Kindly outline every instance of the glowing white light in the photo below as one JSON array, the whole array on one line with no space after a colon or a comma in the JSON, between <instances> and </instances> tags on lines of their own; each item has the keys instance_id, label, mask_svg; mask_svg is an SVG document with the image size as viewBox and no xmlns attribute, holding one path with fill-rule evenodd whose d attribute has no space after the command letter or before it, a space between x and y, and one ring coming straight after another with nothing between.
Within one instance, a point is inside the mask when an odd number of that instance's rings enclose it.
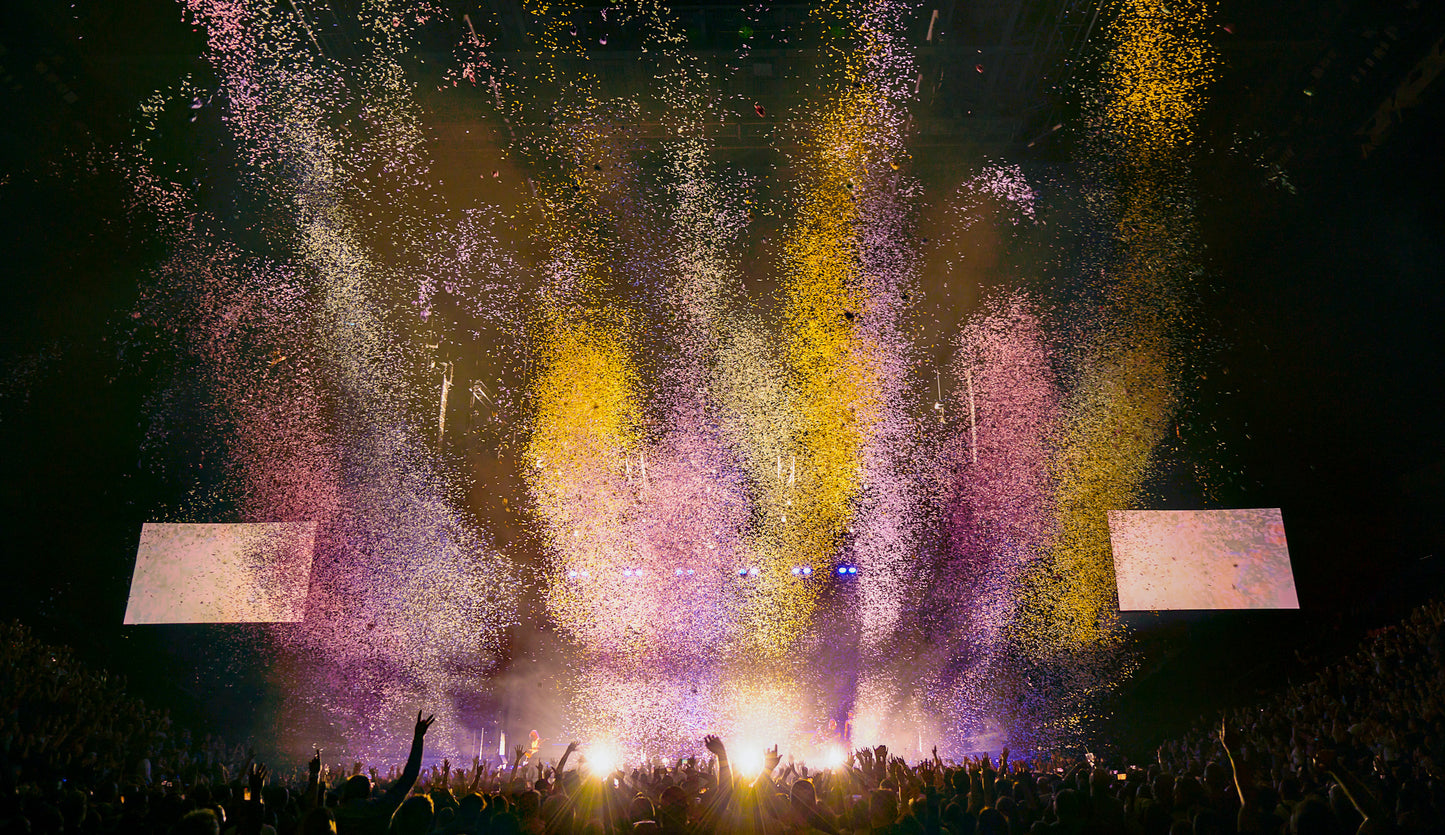
<instances>
[{"instance_id":1,"label":"glowing white light","mask_svg":"<svg viewBox=\"0 0 1445 835\"><path fill-rule=\"evenodd\" d=\"M830 769L836 769L841 767L845 762L845 757L842 748L835 745L827 747L824 753L823 764Z\"/></svg>"},{"instance_id":2,"label":"glowing white light","mask_svg":"<svg viewBox=\"0 0 1445 835\"><path fill-rule=\"evenodd\" d=\"M605 777L615 769L618 763L617 753L607 745L595 745L590 748L587 757L587 768L592 775L598 777Z\"/></svg>"},{"instance_id":3,"label":"glowing white light","mask_svg":"<svg viewBox=\"0 0 1445 835\"><path fill-rule=\"evenodd\" d=\"M740 748L734 759L733 765L743 777L754 778L762 772L765 764L765 752L761 745L745 745Z\"/></svg>"}]
</instances>

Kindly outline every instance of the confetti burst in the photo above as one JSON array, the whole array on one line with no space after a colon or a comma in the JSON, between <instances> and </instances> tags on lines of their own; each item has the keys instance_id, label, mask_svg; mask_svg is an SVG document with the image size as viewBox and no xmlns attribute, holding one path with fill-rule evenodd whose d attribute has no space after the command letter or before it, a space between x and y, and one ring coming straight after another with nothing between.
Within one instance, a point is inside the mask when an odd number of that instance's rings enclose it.
<instances>
[{"instance_id":1,"label":"confetti burst","mask_svg":"<svg viewBox=\"0 0 1445 835\"><path fill-rule=\"evenodd\" d=\"M467 17L440 92L481 108L476 153L488 188L457 199L430 151L434 113L409 66L442 7L376 0L360 10L360 59L335 60L304 13L244 0L186 0L185 11L206 36L214 89L188 78L141 101L132 145L118 155L142 214L166 243L135 310L126 349L158 374L147 453L160 469L175 446L205 451L212 468L167 472L195 487L167 516L319 521L317 572L304 628L269 634L280 688L318 693L312 702L342 722L354 750L377 752L415 701L450 705L501 665L525 595L535 594L566 644L568 665L550 684L569 693L575 729L625 757L694 743L704 731L730 732L750 751L780 741L804 750L811 724L853 707L860 741L976 736L1006 720L1063 736L1085 729L1091 705L1122 669L1105 512L1135 505L1184 396L1198 256L1188 167L1195 121L1217 61L1203 33L1208 5L1121 0L1114 10L1100 84L1088 93L1084 169L1097 224L1113 230L1101 277L1077 276L1092 302L1068 307L1071 288L1004 287L943 338L952 359L925 370L918 280L928 256L917 232L929 190L908 171L916 64L906 35L913 10L902 2L823 3L809 13L820 61L816 86L794 113L724 94L666 6L632 0L606 7L527 0L525 24L539 46L537 64L511 66L484 20ZM993 161L967 173L945 200L951 271L967 256L960 230L993 222L997 236L1027 236L1050 199L1019 165ZM176 107L190 109L233 150L235 216L217 213L157 157L157 128ZM776 144L793 173L782 197L762 198L765 175L734 170L711 137L740 111L746 119L782 119ZM622 90L590 60L622 36L639 40L655 74ZM766 270L779 289L765 299L748 289L743 257L764 217L779 219ZM483 492L503 493L506 524L521 527L540 554L502 553L499 523L471 505ZM448 352L467 337L486 345L486 374ZM461 461L481 445L504 474L491 483ZM746 66L749 37L727 66ZM456 397L474 420L458 429Z\"/></svg>"}]
</instances>

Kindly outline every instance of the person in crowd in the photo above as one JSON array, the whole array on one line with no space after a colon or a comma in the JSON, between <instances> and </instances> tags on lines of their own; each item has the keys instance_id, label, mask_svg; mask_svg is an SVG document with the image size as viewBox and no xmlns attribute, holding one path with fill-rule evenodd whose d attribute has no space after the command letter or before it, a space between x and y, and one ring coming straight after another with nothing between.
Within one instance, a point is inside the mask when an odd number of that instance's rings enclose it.
<instances>
[{"instance_id":1,"label":"person in crowd","mask_svg":"<svg viewBox=\"0 0 1445 835\"><path fill-rule=\"evenodd\" d=\"M248 748L179 728L169 715L126 695L124 679L82 665L69 650L43 644L17 623L0 628L0 832L107 835L815 835L1022 835L1028 833L1162 835L1281 835L1445 832L1445 665L1445 606L1436 602L1369 636L1358 650L1248 710L1235 710L1159 747L1153 764L1113 770L1094 758L1038 750L1023 760L1008 750L947 761L938 755L908 763L882 746L858 749L840 767L816 770L768 751L759 774L742 774L732 765L723 739L710 735L700 742L710 757L616 769L604 775L568 766L576 742L552 765L521 744L507 763L423 767L424 737L435 718L417 713L409 756L400 769L354 762L347 779L330 789L320 750L295 778L273 775Z\"/></svg>"}]
</instances>

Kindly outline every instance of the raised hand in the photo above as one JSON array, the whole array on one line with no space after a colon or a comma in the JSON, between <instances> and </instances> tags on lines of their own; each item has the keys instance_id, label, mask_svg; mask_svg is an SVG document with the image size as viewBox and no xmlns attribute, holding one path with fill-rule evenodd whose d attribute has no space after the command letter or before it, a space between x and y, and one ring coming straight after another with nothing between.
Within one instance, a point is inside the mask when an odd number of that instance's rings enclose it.
<instances>
[{"instance_id":1,"label":"raised hand","mask_svg":"<svg viewBox=\"0 0 1445 835\"><path fill-rule=\"evenodd\" d=\"M513 751L514 760L513 765L515 769L526 756L526 750L525 746L519 743L515 747Z\"/></svg>"},{"instance_id":2,"label":"raised hand","mask_svg":"<svg viewBox=\"0 0 1445 835\"><path fill-rule=\"evenodd\" d=\"M253 763L250 767L248 774L248 784L250 791L251 799L256 802L261 802L261 796L268 774L266 767L263 764Z\"/></svg>"},{"instance_id":3,"label":"raised hand","mask_svg":"<svg viewBox=\"0 0 1445 835\"><path fill-rule=\"evenodd\" d=\"M430 715L423 719L420 709L418 710L416 722L414 730L414 735L417 739L423 737L426 732L435 720L434 714Z\"/></svg>"},{"instance_id":4,"label":"raised hand","mask_svg":"<svg viewBox=\"0 0 1445 835\"><path fill-rule=\"evenodd\" d=\"M316 778L320 775L322 764L322 750L316 747L314 756L309 763L309 774Z\"/></svg>"},{"instance_id":5,"label":"raised hand","mask_svg":"<svg viewBox=\"0 0 1445 835\"><path fill-rule=\"evenodd\" d=\"M886 745L878 745L874 750L876 760L880 762L886 762L888 750Z\"/></svg>"},{"instance_id":6,"label":"raised hand","mask_svg":"<svg viewBox=\"0 0 1445 835\"><path fill-rule=\"evenodd\" d=\"M710 734L704 737L704 744L707 750L720 758L724 757L726 753L725 747L722 741L718 736Z\"/></svg>"},{"instance_id":7,"label":"raised hand","mask_svg":"<svg viewBox=\"0 0 1445 835\"><path fill-rule=\"evenodd\" d=\"M775 744L772 748L765 751L765 766L768 773L776 769L781 760L779 752L779 746Z\"/></svg>"},{"instance_id":8,"label":"raised hand","mask_svg":"<svg viewBox=\"0 0 1445 835\"><path fill-rule=\"evenodd\" d=\"M569 755L573 753L580 747L580 743L577 741L571 741L566 748L564 756Z\"/></svg>"},{"instance_id":9,"label":"raised hand","mask_svg":"<svg viewBox=\"0 0 1445 835\"><path fill-rule=\"evenodd\" d=\"M920 777L925 786L931 786L933 783L933 775L934 767L932 761L926 760L918 765L917 770Z\"/></svg>"},{"instance_id":10,"label":"raised hand","mask_svg":"<svg viewBox=\"0 0 1445 835\"><path fill-rule=\"evenodd\" d=\"M1240 742L1238 729L1230 723L1226 717L1221 720L1221 724L1219 735L1220 740L1227 753L1233 753L1237 751Z\"/></svg>"},{"instance_id":11,"label":"raised hand","mask_svg":"<svg viewBox=\"0 0 1445 835\"><path fill-rule=\"evenodd\" d=\"M444 758L442 764L442 771L444 776L450 776L451 766L449 758Z\"/></svg>"}]
</instances>

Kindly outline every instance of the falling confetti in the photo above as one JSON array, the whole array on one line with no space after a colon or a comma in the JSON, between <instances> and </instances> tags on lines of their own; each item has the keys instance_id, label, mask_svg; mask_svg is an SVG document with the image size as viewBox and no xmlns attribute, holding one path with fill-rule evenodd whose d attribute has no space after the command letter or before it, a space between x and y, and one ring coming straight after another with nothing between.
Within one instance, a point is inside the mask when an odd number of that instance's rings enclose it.
<instances>
[{"instance_id":1,"label":"falling confetti","mask_svg":"<svg viewBox=\"0 0 1445 835\"><path fill-rule=\"evenodd\" d=\"M798 38L821 56L804 101L792 107L741 97L689 50L687 30L665 5L631 0L598 11L570 1L522 4L537 60L517 63L498 24L428 4L366 3L356 21L354 54L336 55L305 12L244 0L186 0L186 15L205 35L212 87L188 77L138 103L135 136L115 157L133 192L133 209L165 243L125 321L122 352L153 379L145 462L173 483L191 485L184 501L155 511L171 521L316 521L316 563L303 624L265 633L258 649L276 655L276 685L335 720L353 751L382 754L417 702L464 726L459 694L499 688L536 610L563 661L546 673L564 727L630 756L694 746L703 732L726 731L749 751L782 741L803 751L813 726L853 711L858 743L940 735L959 744L1005 722L1035 727L1038 741L1086 732L1095 704L1125 673L1106 525L1108 510L1136 506L1186 396L1199 256L1188 165L1194 125L1214 65L1204 4L1124 1L1105 34L1104 72L1084 96L1079 187L1108 242L1055 259L1067 279L1001 275L981 301L939 326L941 299L924 298L926 270L963 275L977 234L1024 247L1062 192L1016 162L982 161L940 192L912 169L918 67L907 34L914 10L893 0L818 6ZM222 137L226 160L191 159L181 172L159 150L178 113L194 133ZM437 158L446 108L467 109L464 179ZM777 164L740 166L718 141L758 130ZM638 52L646 83L622 83L599 68L608 44ZM729 71L750 67L767 9L749 8ZM437 37L453 38L450 65L424 76L417 59ZM236 207L222 211L199 192L200 177L228 179ZM934 212L947 231L930 245L921 230Z\"/></svg>"}]
</instances>

